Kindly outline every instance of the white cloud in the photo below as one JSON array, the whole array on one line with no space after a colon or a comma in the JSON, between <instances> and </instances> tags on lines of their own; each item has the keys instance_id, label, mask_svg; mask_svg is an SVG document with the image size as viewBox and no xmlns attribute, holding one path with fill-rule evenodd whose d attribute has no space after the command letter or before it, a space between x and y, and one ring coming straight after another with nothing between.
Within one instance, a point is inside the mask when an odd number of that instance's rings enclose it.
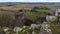
<instances>
[{"instance_id":1,"label":"white cloud","mask_svg":"<svg viewBox=\"0 0 60 34\"><path fill-rule=\"evenodd\" d=\"M60 2L60 0L0 0L0 2Z\"/></svg>"}]
</instances>

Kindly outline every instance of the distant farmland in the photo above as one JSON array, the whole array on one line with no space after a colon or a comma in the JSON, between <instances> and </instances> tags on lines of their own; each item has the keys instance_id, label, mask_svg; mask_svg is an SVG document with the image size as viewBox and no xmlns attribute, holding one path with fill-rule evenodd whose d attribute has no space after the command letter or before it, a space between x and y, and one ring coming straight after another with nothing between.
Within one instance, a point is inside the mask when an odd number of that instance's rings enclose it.
<instances>
[{"instance_id":1,"label":"distant farmland","mask_svg":"<svg viewBox=\"0 0 60 34\"><path fill-rule=\"evenodd\" d=\"M0 9L4 10L15 11L19 10L25 8L23 9L29 10L34 7L40 7L45 6L51 9L59 8L60 6L56 4L17 4L8 6L10 5L6 4L8 5L3 4L5 5L0 5Z\"/></svg>"}]
</instances>

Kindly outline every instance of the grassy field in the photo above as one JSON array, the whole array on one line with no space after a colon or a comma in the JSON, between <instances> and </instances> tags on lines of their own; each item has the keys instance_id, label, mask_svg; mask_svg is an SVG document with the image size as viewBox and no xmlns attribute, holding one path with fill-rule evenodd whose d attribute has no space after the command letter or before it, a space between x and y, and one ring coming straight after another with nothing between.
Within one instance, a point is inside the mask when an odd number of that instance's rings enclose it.
<instances>
[{"instance_id":1,"label":"grassy field","mask_svg":"<svg viewBox=\"0 0 60 34\"><path fill-rule=\"evenodd\" d=\"M57 6L59 5L53 4L47 4L45 5L41 4L43 5L39 4L17 4L19 5L14 5L10 6L6 5L0 5L0 9L3 8L10 9L19 8L17 9L22 8L23 8L27 9L28 7L28 9L33 7L36 6L45 6L49 7L50 6L52 8Z\"/></svg>"},{"instance_id":2,"label":"grassy field","mask_svg":"<svg viewBox=\"0 0 60 34\"><path fill-rule=\"evenodd\" d=\"M13 6L4 5L3 7L1 4L0 9L3 9L3 10L9 10L10 11L11 10L15 11L15 10L19 10L24 8L26 10L26 13L25 14L27 19L29 19L34 22L35 20L37 20L38 18L40 18L40 17L46 17L46 14L50 13L50 11L52 11L52 7L54 9L56 8L56 6L58 6L59 5L51 4L49 5L49 4L48 5L43 5L43 4L42 5L37 5L35 6L35 4L19 4L19 5L13 5ZM6 16L5 14L0 14L0 23L2 23L3 22L6 25L5 23L9 23L7 21L10 21L11 20L12 24L14 22L15 15L10 14L9 16ZM53 34L60 34L60 27L59 27L60 25L58 25L56 22L51 22L51 27L50 26L51 29ZM30 26L26 26L26 28L23 29L22 31L19 31L19 34L25 34L28 32L31 34L32 33L32 30L29 30L29 28ZM35 12L32 11L30 10L33 10L33 8L37 6L39 8L43 5L43 7L48 7L50 10L41 10L41 9L38 9L36 10L36 9L34 10ZM36 34L38 34L40 31L39 29L36 29L34 30L36 32ZM38 11L36 12L36 11ZM2 18L2 17L4 17ZM3 19L1 20L1 19ZM58 7L59 8L59 7ZM4 20L3 20L4 19ZM40 26L41 27L41 26Z\"/></svg>"}]
</instances>

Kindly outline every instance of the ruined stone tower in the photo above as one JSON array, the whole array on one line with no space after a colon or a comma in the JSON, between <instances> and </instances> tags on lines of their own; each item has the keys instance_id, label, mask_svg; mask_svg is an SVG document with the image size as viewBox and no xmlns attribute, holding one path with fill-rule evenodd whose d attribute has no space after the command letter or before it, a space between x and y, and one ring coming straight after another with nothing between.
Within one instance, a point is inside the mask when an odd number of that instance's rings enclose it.
<instances>
[{"instance_id":1,"label":"ruined stone tower","mask_svg":"<svg viewBox=\"0 0 60 34\"><path fill-rule=\"evenodd\" d=\"M15 15L15 26L22 27L24 25L25 19L26 18L25 15L25 10L23 9L24 10L19 10Z\"/></svg>"}]
</instances>

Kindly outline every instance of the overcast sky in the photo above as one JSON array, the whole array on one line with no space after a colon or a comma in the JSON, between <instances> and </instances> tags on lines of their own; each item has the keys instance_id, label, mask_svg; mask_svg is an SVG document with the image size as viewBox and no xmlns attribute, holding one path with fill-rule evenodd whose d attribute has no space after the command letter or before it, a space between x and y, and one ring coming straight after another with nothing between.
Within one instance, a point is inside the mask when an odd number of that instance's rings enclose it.
<instances>
[{"instance_id":1,"label":"overcast sky","mask_svg":"<svg viewBox=\"0 0 60 34\"><path fill-rule=\"evenodd\" d=\"M60 0L0 0L0 2L49 2L47 1L52 2L60 2Z\"/></svg>"}]
</instances>

